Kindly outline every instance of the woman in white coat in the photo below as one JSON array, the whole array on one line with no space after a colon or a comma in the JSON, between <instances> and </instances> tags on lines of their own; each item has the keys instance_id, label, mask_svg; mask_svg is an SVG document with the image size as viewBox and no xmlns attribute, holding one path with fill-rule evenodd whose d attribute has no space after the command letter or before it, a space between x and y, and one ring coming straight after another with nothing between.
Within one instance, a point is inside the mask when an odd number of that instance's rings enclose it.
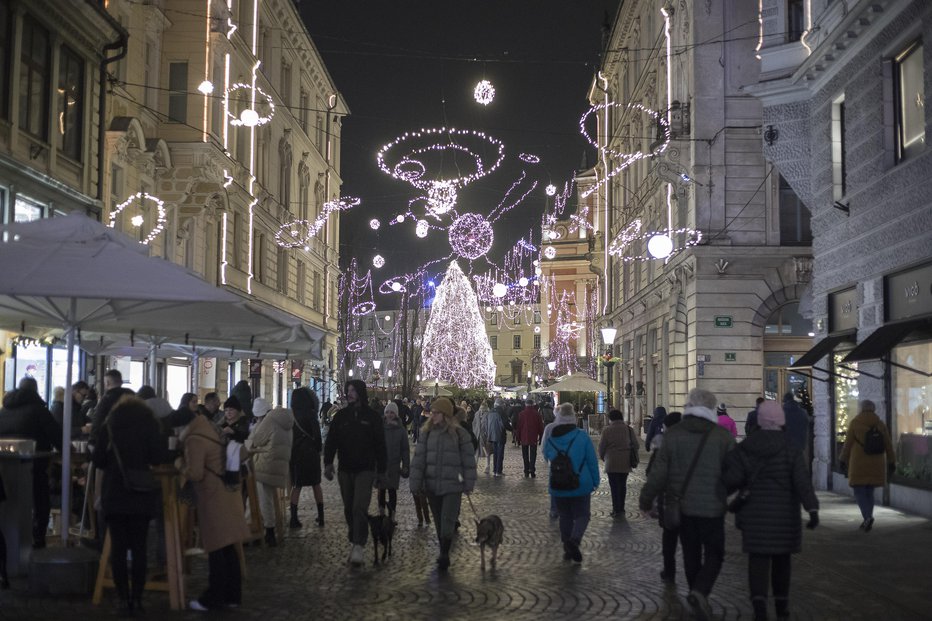
<instances>
[{"instance_id":1,"label":"woman in white coat","mask_svg":"<svg viewBox=\"0 0 932 621\"><path fill-rule=\"evenodd\" d=\"M287 488L288 484L294 417L289 409L280 407L270 410L267 402L259 397L253 404L253 414L259 421L252 430L244 445L252 457L253 469L256 481L260 509L266 533L265 540L268 545L273 547L277 545L275 534L275 503L277 499L277 488Z\"/></svg>"}]
</instances>

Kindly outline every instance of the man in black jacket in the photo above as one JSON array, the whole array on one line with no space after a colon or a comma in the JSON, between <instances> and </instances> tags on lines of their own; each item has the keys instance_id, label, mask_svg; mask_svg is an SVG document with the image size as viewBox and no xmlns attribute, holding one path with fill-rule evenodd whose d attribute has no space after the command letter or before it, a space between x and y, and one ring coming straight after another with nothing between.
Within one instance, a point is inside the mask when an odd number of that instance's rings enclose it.
<instances>
[{"instance_id":1,"label":"man in black jacket","mask_svg":"<svg viewBox=\"0 0 932 621\"><path fill-rule=\"evenodd\" d=\"M123 380L121 372L115 369L110 369L105 372L103 380L105 392L95 408L90 435L92 439L98 437L107 417L120 398L126 394L133 395L133 391L123 387Z\"/></svg>"},{"instance_id":2,"label":"man in black jacket","mask_svg":"<svg viewBox=\"0 0 932 621\"><path fill-rule=\"evenodd\" d=\"M333 460L336 455L339 459L339 469L338 478L351 547L349 562L356 566L364 564L364 551L368 534L368 509L376 477L384 478L387 462L383 423L380 416L368 407L368 397L365 383L360 380L349 380L344 387L347 406L336 413L331 421L324 449L324 477L332 481L334 474Z\"/></svg>"},{"instance_id":3,"label":"man in black jacket","mask_svg":"<svg viewBox=\"0 0 932 621\"><path fill-rule=\"evenodd\" d=\"M24 377L19 384L19 388L5 395L0 413L0 436L13 436L36 440L36 452L49 452L53 446L62 452L62 428L55 420L39 394L36 380L30 377ZM36 458L33 462L33 548L38 549L45 548L45 539L50 513L49 458Z\"/></svg>"}]
</instances>

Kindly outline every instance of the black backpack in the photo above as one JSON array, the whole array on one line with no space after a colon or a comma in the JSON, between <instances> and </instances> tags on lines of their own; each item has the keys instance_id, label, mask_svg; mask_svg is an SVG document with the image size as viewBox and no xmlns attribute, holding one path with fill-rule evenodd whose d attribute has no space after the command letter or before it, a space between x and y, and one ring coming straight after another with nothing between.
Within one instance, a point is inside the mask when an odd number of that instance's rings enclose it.
<instances>
[{"instance_id":1,"label":"black backpack","mask_svg":"<svg viewBox=\"0 0 932 621\"><path fill-rule=\"evenodd\" d=\"M577 489L580 483L578 474L575 470L571 459L568 453L578 434L573 437L565 451L561 450L549 439L557 453L550 465L550 487L555 490L567 491Z\"/></svg>"},{"instance_id":2,"label":"black backpack","mask_svg":"<svg viewBox=\"0 0 932 621\"><path fill-rule=\"evenodd\" d=\"M885 453L885 441L882 433L877 426L871 426L871 428L866 432L863 444L864 453L868 455L876 455Z\"/></svg>"}]
</instances>

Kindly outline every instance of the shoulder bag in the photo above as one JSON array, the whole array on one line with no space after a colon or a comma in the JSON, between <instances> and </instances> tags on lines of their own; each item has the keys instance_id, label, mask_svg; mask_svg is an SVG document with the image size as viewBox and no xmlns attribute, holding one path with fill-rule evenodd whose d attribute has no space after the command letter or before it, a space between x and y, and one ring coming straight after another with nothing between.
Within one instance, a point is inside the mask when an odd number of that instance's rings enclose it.
<instances>
[{"instance_id":1,"label":"shoulder bag","mask_svg":"<svg viewBox=\"0 0 932 621\"><path fill-rule=\"evenodd\" d=\"M630 443L629 444L629 465L631 469L637 468L639 464L639 452L634 430L629 426L627 426Z\"/></svg>"},{"instance_id":2,"label":"shoulder bag","mask_svg":"<svg viewBox=\"0 0 932 621\"><path fill-rule=\"evenodd\" d=\"M703 450L711 430L710 428L703 436L687 472L686 477L678 493L671 491L667 491L664 496L664 508L662 516L662 527L668 530L678 530L681 523L681 510L680 503L685 494L701 454Z\"/></svg>"},{"instance_id":3,"label":"shoulder bag","mask_svg":"<svg viewBox=\"0 0 932 621\"><path fill-rule=\"evenodd\" d=\"M108 417L107 426L111 447L116 457L118 466L122 475L124 487L129 491L134 492L152 492L158 490L161 486L149 467L141 468L124 468L120 453L115 443L111 425Z\"/></svg>"}]
</instances>

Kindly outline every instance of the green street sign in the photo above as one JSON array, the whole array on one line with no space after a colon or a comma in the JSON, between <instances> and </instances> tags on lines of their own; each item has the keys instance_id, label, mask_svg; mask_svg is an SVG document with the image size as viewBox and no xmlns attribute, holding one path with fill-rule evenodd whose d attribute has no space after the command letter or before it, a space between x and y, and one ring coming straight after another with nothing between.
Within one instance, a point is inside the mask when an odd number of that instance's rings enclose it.
<instances>
[{"instance_id":1,"label":"green street sign","mask_svg":"<svg viewBox=\"0 0 932 621\"><path fill-rule=\"evenodd\" d=\"M731 328L733 325L733 321L731 316L714 316L714 323L715 327L722 328Z\"/></svg>"},{"instance_id":2,"label":"green street sign","mask_svg":"<svg viewBox=\"0 0 932 621\"><path fill-rule=\"evenodd\" d=\"M735 362L736 360L736 352L725 352L724 354L724 358L726 362Z\"/></svg>"}]
</instances>

